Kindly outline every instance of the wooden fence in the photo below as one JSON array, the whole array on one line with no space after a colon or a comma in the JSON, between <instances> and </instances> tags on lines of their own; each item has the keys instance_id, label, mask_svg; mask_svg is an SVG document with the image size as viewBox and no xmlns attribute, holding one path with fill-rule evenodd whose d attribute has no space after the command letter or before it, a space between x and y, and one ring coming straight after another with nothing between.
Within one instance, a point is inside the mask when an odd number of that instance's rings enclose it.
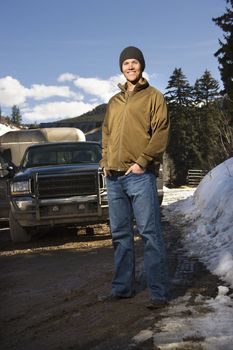
<instances>
[{"instance_id":1,"label":"wooden fence","mask_svg":"<svg viewBox=\"0 0 233 350\"><path fill-rule=\"evenodd\" d=\"M189 169L188 172L188 178L187 176L188 185L193 186L198 186L198 185L202 179L207 173L208 172L207 170L193 169Z\"/></svg>"}]
</instances>

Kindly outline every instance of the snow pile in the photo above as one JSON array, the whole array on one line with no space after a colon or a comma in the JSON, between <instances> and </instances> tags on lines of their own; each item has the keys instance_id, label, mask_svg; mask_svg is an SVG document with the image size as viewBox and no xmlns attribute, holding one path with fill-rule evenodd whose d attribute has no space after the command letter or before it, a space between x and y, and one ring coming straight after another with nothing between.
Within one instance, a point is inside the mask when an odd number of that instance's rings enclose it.
<instances>
[{"instance_id":1,"label":"snow pile","mask_svg":"<svg viewBox=\"0 0 233 350\"><path fill-rule=\"evenodd\" d=\"M230 158L209 172L203 179L192 196L184 200L170 205L167 209L167 215L170 211L169 217L181 216L183 220L187 223L187 231L184 238L185 246L189 251L189 253L198 257L207 267L210 271L218 275L233 288L233 158Z\"/></svg>"}]
</instances>

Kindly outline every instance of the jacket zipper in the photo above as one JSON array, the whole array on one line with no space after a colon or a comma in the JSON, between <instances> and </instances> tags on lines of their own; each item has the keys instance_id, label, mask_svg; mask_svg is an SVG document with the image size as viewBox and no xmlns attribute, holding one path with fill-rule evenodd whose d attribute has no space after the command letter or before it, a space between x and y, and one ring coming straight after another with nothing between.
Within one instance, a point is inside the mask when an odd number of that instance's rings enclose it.
<instances>
[{"instance_id":1,"label":"jacket zipper","mask_svg":"<svg viewBox=\"0 0 233 350\"><path fill-rule=\"evenodd\" d=\"M119 144L118 161L118 168L117 170L119 171L123 169L120 169L120 164L122 149L123 136L123 132L125 124L126 117L126 113L128 101L130 97L128 93L125 93L126 98L125 101L125 105L122 117L122 121L120 129L120 137Z\"/></svg>"}]
</instances>

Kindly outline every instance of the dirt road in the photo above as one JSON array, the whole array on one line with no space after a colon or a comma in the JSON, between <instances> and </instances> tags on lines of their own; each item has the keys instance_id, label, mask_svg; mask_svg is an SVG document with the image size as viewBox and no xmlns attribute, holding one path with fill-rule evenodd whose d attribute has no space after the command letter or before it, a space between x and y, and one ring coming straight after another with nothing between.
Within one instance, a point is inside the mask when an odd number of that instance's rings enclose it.
<instances>
[{"instance_id":1,"label":"dirt road","mask_svg":"<svg viewBox=\"0 0 233 350\"><path fill-rule=\"evenodd\" d=\"M162 316L160 311L150 311L145 307L148 297L143 271L143 250L142 243L139 237L135 237L137 272L136 296L132 299L109 303L98 303L98 295L109 292L113 270L113 253L108 225L103 225L96 228L96 233L94 237L88 237L82 230L70 232L66 231L58 232L34 242L22 244L14 244L10 242L8 229L0 232L0 298L1 302L0 319L0 349L5 350L43 350L86 349L90 350L115 349L158 349L153 343L152 338L138 345L134 342L133 337L143 329L153 327ZM169 267L171 279L171 300L189 291L190 295L189 303L192 303L196 295L201 294L215 296L218 282L217 278L209 274L198 261L188 259L185 255L180 242L181 231L163 219L162 224L165 235L169 259Z\"/></svg>"}]
</instances>

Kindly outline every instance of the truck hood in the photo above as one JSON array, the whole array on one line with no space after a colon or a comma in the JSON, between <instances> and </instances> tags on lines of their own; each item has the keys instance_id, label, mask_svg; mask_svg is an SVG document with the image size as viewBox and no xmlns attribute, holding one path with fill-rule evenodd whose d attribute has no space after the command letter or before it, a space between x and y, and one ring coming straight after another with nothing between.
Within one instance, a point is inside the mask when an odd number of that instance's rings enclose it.
<instances>
[{"instance_id":1,"label":"truck hood","mask_svg":"<svg viewBox=\"0 0 233 350\"><path fill-rule=\"evenodd\" d=\"M94 171L98 171L99 167L99 164L80 164L78 165L71 165L59 166L61 165L56 166L52 166L36 167L30 168L20 169L20 171L14 176L13 181L17 181L22 180L25 178L30 178L36 173L40 174L41 175L51 174L72 173L77 171L79 172Z\"/></svg>"}]
</instances>

